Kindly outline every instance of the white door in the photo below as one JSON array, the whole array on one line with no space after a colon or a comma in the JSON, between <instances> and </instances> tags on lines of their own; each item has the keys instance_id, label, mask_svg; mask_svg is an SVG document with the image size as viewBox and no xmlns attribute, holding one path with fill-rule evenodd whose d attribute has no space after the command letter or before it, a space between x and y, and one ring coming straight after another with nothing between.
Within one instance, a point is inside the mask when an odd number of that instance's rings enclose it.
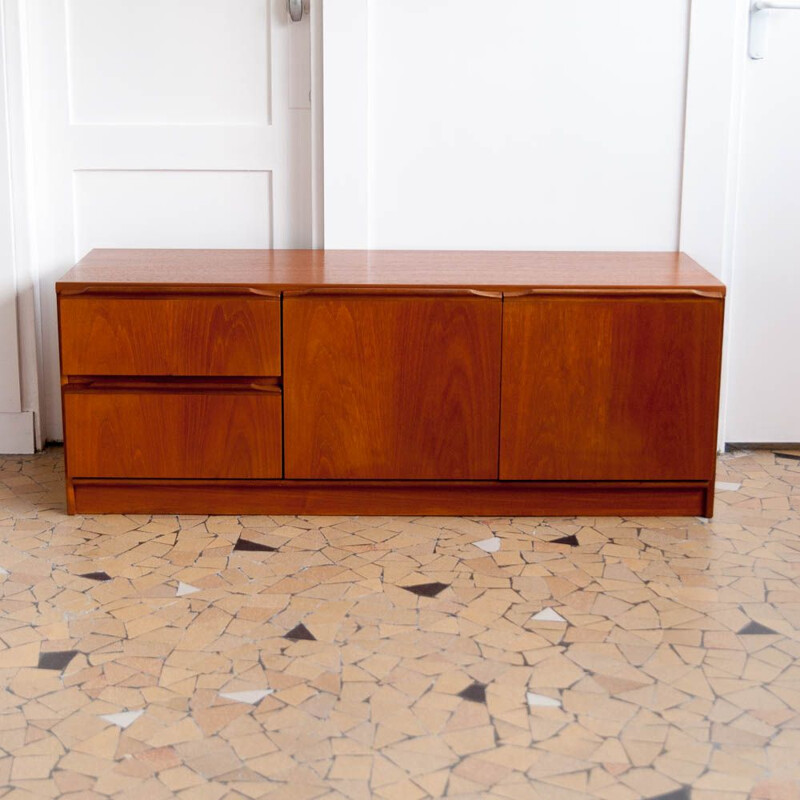
<instances>
[{"instance_id":1,"label":"white door","mask_svg":"<svg viewBox=\"0 0 800 800\"><path fill-rule=\"evenodd\" d=\"M730 300L729 372L726 435L727 442L780 443L800 442L800 201L800 10L773 10L768 13L769 43L763 60L751 60L745 52L740 53L744 63L738 193Z\"/></svg>"},{"instance_id":2,"label":"white door","mask_svg":"<svg viewBox=\"0 0 800 800\"><path fill-rule=\"evenodd\" d=\"M318 220L313 220L310 37L309 16L294 24L288 17L285 0L32 0L26 4L29 57L36 256L40 273L45 427L48 440L61 439L60 397L54 281L90 249L97 247L280 248L317 246Z\"/></svg>"},{"instance_id":3,"label":"white door","mask_svg":"<svg viewBox=\"0 0 800 800\"><path fill-rule=\"evenodd\" d=\"M689 0L502 0L325 0L325 145L326 243L332 247L575 250L675 250L678 244Z\"/></svg>"}]
</instances>

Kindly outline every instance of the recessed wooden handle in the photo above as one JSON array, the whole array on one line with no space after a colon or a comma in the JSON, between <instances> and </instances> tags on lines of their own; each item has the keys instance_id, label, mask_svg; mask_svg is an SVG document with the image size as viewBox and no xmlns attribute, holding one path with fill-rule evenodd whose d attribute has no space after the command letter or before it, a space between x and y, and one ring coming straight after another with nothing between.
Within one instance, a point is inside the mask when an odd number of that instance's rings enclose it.
<instances>
[{"instance_id":1,"label":"recessed wooden handle","mask_svg":"<svg viewBox=\"0 0 800 800\"><path fill-rule=\"evenodd\" d=\"M313 287L304 289L290 289L283 292L286 298L305 296L329 296L368 297L378 299L382 297L415 297L419 298L432 297L455 297L466 298L470 297L498 299L502 298L502 292L465 288L392 287L388 288L356 287Z\"/></svg>"},{"instance_id":2,"label":"recessed wooden handle","mask_svg":"<svg viewBox=\"0 0 800 800\"><path fill-rule=\"evenodd\" d=\"M535 296L565 296L572 297L576 296L597 297L662 297L666 296L685 297L698 297L720 299L724 296L721 292L709 291L689 288L683 289L652 287L654 288L612 288L562 287L560 288L533 288L516 291L507 291L503 293L504 299L512 299Z\"/></svg>"},{"instance_id":3,"label":"recessed wooden handle","mask_svg":"<svg viewBox=\"0 0 800 800\"><path fill-rule=\"evenodd\" d=\"M172 296L177 295L206 296L254 296L275 299L279 299L281 295L280 290L269 289L247 286L222 286L186 285L174 286L154 284L141 285L137 284L106 284L94 286L74 286L65 285L57 286L57 293L63 297L86 295L98 297L123 297L127 299L147 298L152 300L164 295Z\"/></svg>"},{"instance_id":4,"label":"recessed wooden handle","mask_svg":"<svg viewBox=\"0 0 800 800\"><path fill-rule=\"evenodd\" d=\"M70 376L69 380L62 385L66 393L103 391L108 392L145 392L149 393L166 392L178 393L253 392L273 394L280 394L282 390L280 377L228 379L189 378L128 377L120 378L116 377Z\"/></svg>"}]
</instances>

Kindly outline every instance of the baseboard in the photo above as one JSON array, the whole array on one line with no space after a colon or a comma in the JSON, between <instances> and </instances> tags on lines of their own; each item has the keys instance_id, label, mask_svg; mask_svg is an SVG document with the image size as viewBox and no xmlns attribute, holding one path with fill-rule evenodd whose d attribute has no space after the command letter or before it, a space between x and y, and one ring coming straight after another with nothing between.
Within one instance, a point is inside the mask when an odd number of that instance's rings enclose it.
<instances>
[{"instance_id":1,"label":"baseboard","mask_svg":"<svg viewBox=\"0 0 800 800\"><path fill-rule=\"evenodd\" d=\"M0 412L0 455L32 454L35 452L34 413L29 411L21 412Z\"/></svg>"},{"instance_id":2,"label":"baseboard","mask_svg":"<svg viewBox=\"0 0 800 800\"><path fill-rule=\"evenodd\" d=\"M725 451L746 449L747 450L779 450L786 449L791 450L796 449L800 449L800 442L727 442Z\"/></svg>"},{"instance_id":3,"label":"baseboard","mask_svg":"<svg viewBox=\"0 0 800 800\"><path fill-rule=\"evenodd\" d=\"M539 482L496 481L453 482L379 481L299 481L295 480L251 481L98 479L71 479L67 488L70 513L133 513L339 515L457 515L480 516L710 516L713 512L713 487L706 481L664 482Z\"/></svg>"}]
</instances>

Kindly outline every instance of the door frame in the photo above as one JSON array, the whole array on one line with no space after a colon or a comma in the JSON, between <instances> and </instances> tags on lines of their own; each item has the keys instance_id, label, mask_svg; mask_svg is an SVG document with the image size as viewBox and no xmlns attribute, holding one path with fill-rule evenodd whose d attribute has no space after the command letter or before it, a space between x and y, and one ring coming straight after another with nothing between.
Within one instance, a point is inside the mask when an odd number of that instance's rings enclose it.
<instances>
[{"instance_id":1,"label":"door frame","mask_svg":"<svg viewBox=\"0 0 800 800\"><path fill-rule=\"evenodd\" d=\"M0 382L11 389L0 400L0 452L32 452L43 447L48 438L44 392L47 383L43 378L42 318L40 296L40 274L37 229L48 199L37 185L35 165L36 145L41 141L33 113L34 99L31 93L31 34L30 15L26 0L0 0L0 117L7 136L0 135L0 161L8 166L8 190L0 204L0 283L11 297L12 319L3 321L10 334L9 356L0 358ZM323 86L323 0L312 0L310 4L311 131L311 245L315 250L324 247ZM286 0L263 0L270 7L283 7Z\"/></svg>"},{"instance_id":2,"label":"door frame","mask_svg":"<svg viewBox=\"0 0 800 800\"><path fill-rule=\"evenodd\" d=\"M735 240L739 191L739 169L741 157L741 137L750 0L692 0L688 57L683 179L679 247L725 283L728 288L724 330L718 450L725 451L732 313L731 295L736 292L736 263Z\"/></svg>"},{"instance_id":3,"label":"door frame","mask_svg":"<svg viewBox=\"0 0 800 800\"><path fill-rule=\"evenodd\" d=\"M30 132L27 84L27 58L25 35L25 0L0 0L0 118L3 128L0 138L1 184L5 187L0 205L0 286L6 296L0 328L5 347L0 357L0 382L4 387L0 401L0 453L32 453L43 446L43 436L40 393L41 377L38 275L33 257L35 242L33 234L33 201L30 183Z\"/></svg>"},{"instance_id":4,"label":"door frame","mask_svg":"<svg viewBox=\"0 0 800 800\"><path fill-rule=\"evenodd\" d=\"M325 0L323 15L322 45L324 56L324 188L325 245L329 249L369 249L368 200L369 168L369 55L368 0Z\"/></svg>"}]
</instances>

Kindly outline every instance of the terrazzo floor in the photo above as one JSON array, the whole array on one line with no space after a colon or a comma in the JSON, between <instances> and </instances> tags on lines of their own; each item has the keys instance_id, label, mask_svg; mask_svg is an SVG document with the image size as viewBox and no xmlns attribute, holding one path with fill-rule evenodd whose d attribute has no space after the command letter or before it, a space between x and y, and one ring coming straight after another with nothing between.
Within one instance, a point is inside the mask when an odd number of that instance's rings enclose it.
<instances>
[{"instance_id":1,"label":"terrazzo floor","mask_svg":"<svg viewBox=\"0 0 800 800\"><path fill-rule=\"evenodd\" d=\"M68 516L64 513L62 450L54 448L33 457L0 457L0 792L2 798L208 798L466 798L726 800L800 798L800 451L735 451L719 458L717 516L710 522L694 518L375 518Z\"/></svg>"}]
</instances>

